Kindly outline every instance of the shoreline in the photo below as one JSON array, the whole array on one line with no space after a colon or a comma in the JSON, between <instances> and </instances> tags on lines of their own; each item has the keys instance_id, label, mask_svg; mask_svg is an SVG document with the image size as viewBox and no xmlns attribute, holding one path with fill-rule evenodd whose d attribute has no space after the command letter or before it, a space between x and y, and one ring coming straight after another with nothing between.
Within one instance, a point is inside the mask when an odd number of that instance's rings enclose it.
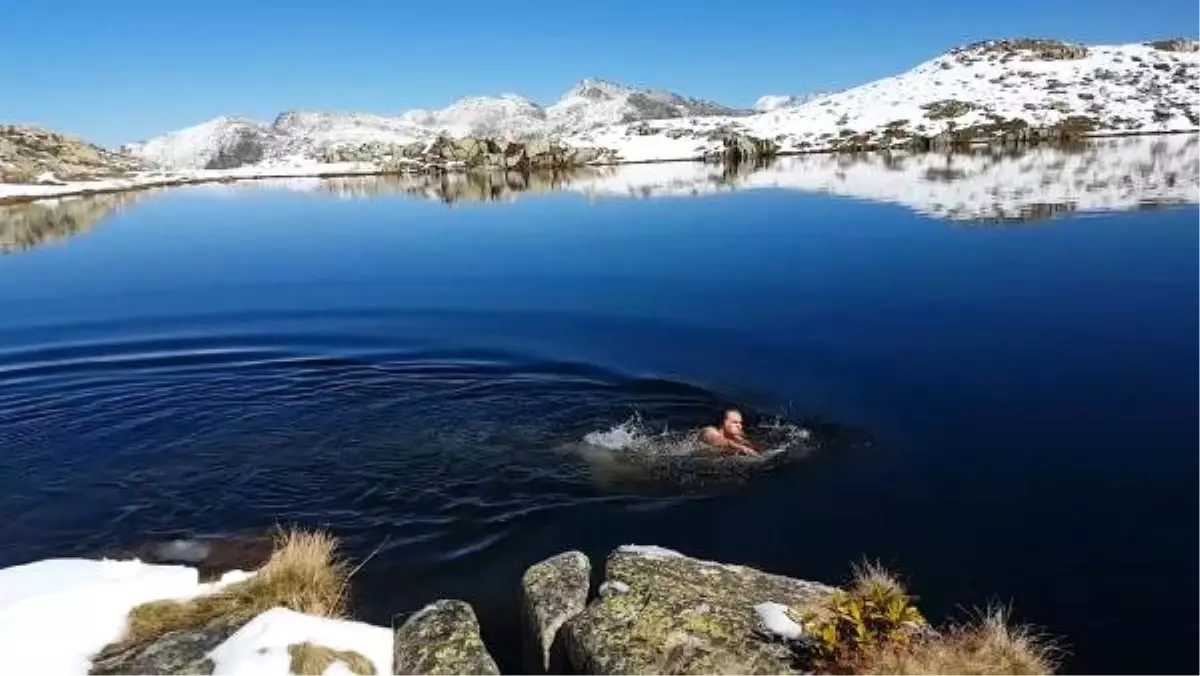
<instances>
[{"instance_id":1,"label":"shoreline","mask_svg":"<svg viewBox=\"0 0 1200 676\"><path fill-rule=\"evenodd\" d=\"M314 164L309 166L269 167L256 171L251 167L217 170L203 169L183 170L178 173L158 172L117 178L70 182L35 184L0 184L0 206L70 197L77 197L212 183L230 183L287 178L326 178L432 174L437 173L466 174L476 170L466 167L456 167L433 173L422 167L409 172L385 171L376 166L358 163ZM781 157L842 154L851 155L873 152L934 153L952 154L963 150L937 150L915 151L904 148L881 148L872 150L852 151L833 149L782 151L761 159ZM700 156L587 163L564 170L675 163L695 163L722 164ZM1190 130L1107 132L1089 134L1078 137L1080 142L1117 138L1166 136L1200 134L1200 128ZM1046 142L1011 146L1017 148L1028 148L1057 145ZM989 146L986 141L969 144L970 149Z\"/></svg>"}]
</instances>

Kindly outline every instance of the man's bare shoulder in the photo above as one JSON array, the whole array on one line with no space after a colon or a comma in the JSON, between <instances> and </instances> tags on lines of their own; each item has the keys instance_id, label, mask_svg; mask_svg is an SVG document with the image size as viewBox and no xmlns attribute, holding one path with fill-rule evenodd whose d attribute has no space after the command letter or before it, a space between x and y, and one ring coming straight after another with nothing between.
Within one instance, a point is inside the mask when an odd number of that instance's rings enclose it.
<instances>
[{"instance_id":1,"label":"man's bare shoulder","mask_svg":"<svg viewBox=\"0 0 1200 676\"><path fill-rule=\"evenodd\" d=\"M703 440L711 444L720 446L725 445L726 440L723 434L714 426L707 426L702 430L701 435Z\"/></svg>"}]
</instances>

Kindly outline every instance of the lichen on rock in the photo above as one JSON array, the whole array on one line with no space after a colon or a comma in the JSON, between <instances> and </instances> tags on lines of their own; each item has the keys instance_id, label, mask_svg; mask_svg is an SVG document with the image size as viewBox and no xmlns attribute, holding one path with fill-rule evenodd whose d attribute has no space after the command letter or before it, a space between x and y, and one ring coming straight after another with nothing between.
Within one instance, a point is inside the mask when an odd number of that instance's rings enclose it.
<instances>
[{"instance_id":1,"label":"lichen on rock","mask_svg":"<svg viewBox=\"0 0 1200 676\"><path fill-rule=\"evenodd\" d=\"M591 565L586 555L578 551L568 551L529 567L523 575L521 602L527 636L537 653L539 667L548 673L557 673L561 671L564 656L559 631L563 624L583 611L588 599Z\"/></svg>"},{"instance_id":2,"label":"lichen on rock","mask_svg":"<svg viewBox=\"0 0 1200 676\"><path fill-rule=\"evenodd\" d=\"M425 607L407 619L395 632L393 670L394 674L499 674L498 667L482 641L478 620L470 605L460 600L439 600Z\"/></svg>"},{"instance_id":3,"label":"lichen on rock","mask_svg":"<svg viewBox=\"0 0 1200 676\"><path fill-rule=\"evenodd\" d=\"M831 587L759 571L752 568L700 560L660 548L621 547L607 557L605 579L610 592L599 597L565 626L565 640L571 664L579 673L614 674L797 673L792 650L764 633L754 607L770 601L794 609L798 617L833 592Z\"/></svg>"}]
</instances>

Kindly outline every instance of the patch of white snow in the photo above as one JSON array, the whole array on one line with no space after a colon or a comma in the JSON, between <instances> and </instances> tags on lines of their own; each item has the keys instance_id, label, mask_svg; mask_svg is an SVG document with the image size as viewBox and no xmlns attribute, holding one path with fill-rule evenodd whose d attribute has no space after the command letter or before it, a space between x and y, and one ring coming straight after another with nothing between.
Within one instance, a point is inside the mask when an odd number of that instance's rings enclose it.
<instances>
[{"instance_id":1,"label":"patch of white snow","mask_svg":"<svg viewBox=\"0 0 1200 676\"><path fill-rule=\"evenodd\" d=\"M754 609L766 631L785 639L799 639L803 634L803 628L789 616L787 606L773 602L765 602L755 605Z\"/></svg>"},{"instance_id":2,"label":"patch of white snow","mask_svg":"<svg viewBox=\"0 0 1200 676\"><path fill-rule=\"evenodd\" d=\"M208 654L215 664L214 674L285 675L289 673L290 657L287 649L289 645L307 642L336 650L357 652L372 662L377 674L390 674L392 670L393 635L390 629L358 622L326 618L299 613L283 608L276 608L260 614ZM337 662L324 673L350 673L337 666Z\"/></svg>"}]
</instances>

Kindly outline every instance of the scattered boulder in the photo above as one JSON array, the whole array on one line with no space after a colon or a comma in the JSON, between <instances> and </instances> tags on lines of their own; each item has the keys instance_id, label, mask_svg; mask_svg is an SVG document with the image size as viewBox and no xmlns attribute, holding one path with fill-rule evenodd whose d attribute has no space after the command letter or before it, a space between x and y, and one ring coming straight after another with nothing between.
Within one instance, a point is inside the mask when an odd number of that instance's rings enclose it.
<instances>
[{"instance_id":1,"label":"scattered boulder","mask_svg":"<svg viewBox=\"0 0 1200 676\"><path fill-rule=\"evenodd\" d=\"M588 599L591 565L586 555L578 551L570 551L555 556L528 568L522 578L521 604L526 633L537 653L538 667L547 673L562 673L565 656L559 630L563 624L583 611Z\"/></svg>"},{"instance_id":2,"label":"scattered boulder","mask_svg":"<svg viewBox=\"0 0 1200 676\"><path fill-rule=\"evenodd\" d=\"M1162 40L1149 42L1147 45L1156 49L1169 52L1195 52L1200 51L1200 42L1194 40L1183 38L1173 38Z\"/></svg>"},{"instance_id":3,"label":"scattered boulder","mask_svg":"<svg viewBox=\"0 0 1200 676\"><path fill-rule=\"evenodd\" d=\"M771 601L789 607L800 617L834 591L831 587L759 571L752 568L695 559L670 550L654 547L624 546L611 553L606 562L604 592L563 628L569 660L578 673L607 674L650 673L696 674L720 673L773 674L798 672L790 648L763 633L754 606Z\"/></svg>"},{"instance_id":4,"label":"scattered boulder","mask_svg":"<svg viewBox=\"0 0 1200 676\"><path fill-rule=\"evenodd\" d=\"M393 672L399 674L499 674L498 667L483 643L477 618L470 604L456 600L441 600L427 606L407 619L395 633Z\"/></svg>"},{"instance_id":5,"label":"scattered boulder","mask_svg":"<svg viewBox=\"0 0 1200 676\"><path fill-rule=\"evenodd\" d=\"M947 99L922 105L921 108L926 111L926 117L931 120L951 119L962 116L975 109L975 105L970 102L951 99Z\"/></svg>"},{"instance_id":6,"label":"scattered boulder","mask_svg":"<svg viewBox=\"0 0 1200 676\"><path fill-rule=\"evenodd\" d=\"M732 164L736 164L746 161L752 161L774 157L779 151L779 144L770 139L762 139L746 134L734 131L722 131L717 136L721 141L721 149L709 152L704 159L722 161Z\"/></svg>"},{"instance_id":7,"label":"scattered boulder","mask_svg":"<svg viewBox=\"0 0 1200 676\"><path fill-rule=\"evenodd\" d=\"M1038 60L1070 60L1086 58L1088 51L1086 47L1057 40L1041 38L1017 38L1013 39L987 40L969 44L951 51L951 54L962 56L974 55L997 56L1003 59L1020 58L1025 61Z\"/></svg>"}]
</instances>

